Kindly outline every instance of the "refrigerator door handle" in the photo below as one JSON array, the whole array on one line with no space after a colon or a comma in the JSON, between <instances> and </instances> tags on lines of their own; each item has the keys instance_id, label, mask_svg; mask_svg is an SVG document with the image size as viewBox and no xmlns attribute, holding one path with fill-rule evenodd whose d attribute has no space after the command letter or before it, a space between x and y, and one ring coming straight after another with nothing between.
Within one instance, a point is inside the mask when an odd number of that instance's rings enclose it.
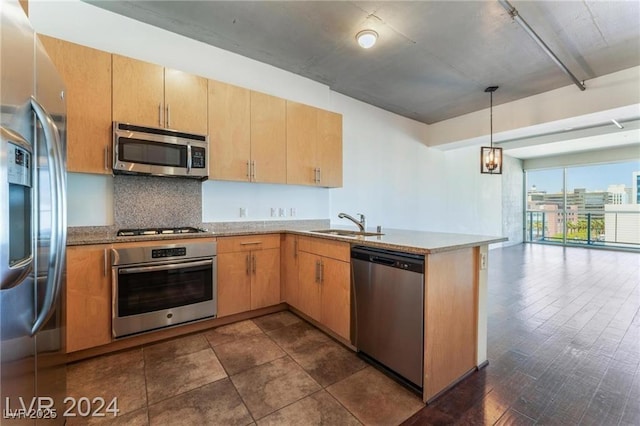
<instances>
[{"instance_id":1,"label":"refrigerator door handle","mask_svg":"<svg viewBox=\"0 0 640 426\"><path fill-rule=\"evenodd\" d=\"M53 307L59 295L63 276L63 266L65 262L66 236L66 178L59 131L53 119L45 109L32 96L31 105L43 127L46 150L50 167L49 176L52 196L51 229L47 282L42 310L38 313L30 334L35 335L47 322L53 313Z\"/></svg>"},{"instance_id":2,"label":"refrigerator door handle","mask_svg":"<svg viewBox=\"0 0 640 426\"><path fill-rule=\"evenodd\" d=\"M26 277L30 274L33 268L33 255L31 252L29 256L11 265L10 264L10 252L9 248L11 243L9 236L9 232L3 232L3 241L0 241L0 290L4 290L12 288L22 283ZM9 142L16 145L26 151L33 158L30 144L19 134L7 128L0 126L0 135L1 139L0 146L5 153ZM6 218L7 223L0 223L1 228L8 230L10 229L9 216L9 203L5 203L1 208L6 210L0 217ZM3 185L7 176L3 176Z\"/></svg>"}]
</instances>

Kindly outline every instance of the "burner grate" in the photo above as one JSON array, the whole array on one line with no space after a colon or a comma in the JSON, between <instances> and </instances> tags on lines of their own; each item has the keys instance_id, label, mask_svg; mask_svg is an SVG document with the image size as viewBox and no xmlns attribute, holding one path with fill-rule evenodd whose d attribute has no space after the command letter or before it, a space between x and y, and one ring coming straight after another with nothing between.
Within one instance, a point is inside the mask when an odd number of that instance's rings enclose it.
<instances>
[{"instance_id":1,"label":"burner grate","mask_svg":"<svg viewBox=\"0 0 640 426\"><path fill-rule=\"evenodd\" d=\"M127 229L122 229L117 231L117 236L141 236L162 235L185 234L206 232L204 229L192 227L178 227L174 228L149 228Z\"/></svg>"}]
</instances>

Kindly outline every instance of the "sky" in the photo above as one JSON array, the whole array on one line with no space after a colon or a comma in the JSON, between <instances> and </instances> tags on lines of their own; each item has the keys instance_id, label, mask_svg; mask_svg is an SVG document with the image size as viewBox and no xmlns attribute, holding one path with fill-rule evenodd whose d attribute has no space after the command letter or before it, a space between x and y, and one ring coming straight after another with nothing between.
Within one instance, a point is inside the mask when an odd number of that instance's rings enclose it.
<instances>
[{"instance_id":1,"label":"sky","mask_svg":"<svg viewBox=\"0 0 640 426\"><path fill-rule=\"evenodd\" d=\"M635 171L640 171L640 160L631 162L611 164L593 165L567 168L567 188L569 192L576 188L585 188L589 191L602 190L606 191L609 185L614 184L625 184L627 188L632 186L632 173ZM540 170L527 172L527 190L530 190L534 184L537 190L546 191L550 193L562 191L562 169L550 169L548 170Z\"/></svg>"}]
</instances>

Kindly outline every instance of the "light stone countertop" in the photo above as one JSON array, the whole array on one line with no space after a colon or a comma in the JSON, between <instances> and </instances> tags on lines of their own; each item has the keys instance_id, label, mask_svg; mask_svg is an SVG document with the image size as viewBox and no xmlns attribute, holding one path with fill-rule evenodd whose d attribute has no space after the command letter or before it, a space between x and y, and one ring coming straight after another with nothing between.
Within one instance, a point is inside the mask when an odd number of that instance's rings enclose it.
<instances>
[{"instance_id":1,"label":"light stone countertop","mask_svg":"<svg viewBox=\"0 0 640 426\"><path fill-rule=\"evenodd\" d=\"M312 231L324 229L355 230L355 227L329 226L329 220L261 222L246 225L212 224L203 224L203 229L209 229L209 232L193 234L140 236L130 237L116 237L117 228L112 226L96 227L69 228L67 246L106 244L141 241L160 241L164 240L251 235L278 233L290 233L338 241L348 242L353 245L362 245L406 252L425 254L435 253L507 241L506 237L451 233L390 229L382 229L382 235L366 236L346 236L318 233Z\"/></svg>"}]
</instances>

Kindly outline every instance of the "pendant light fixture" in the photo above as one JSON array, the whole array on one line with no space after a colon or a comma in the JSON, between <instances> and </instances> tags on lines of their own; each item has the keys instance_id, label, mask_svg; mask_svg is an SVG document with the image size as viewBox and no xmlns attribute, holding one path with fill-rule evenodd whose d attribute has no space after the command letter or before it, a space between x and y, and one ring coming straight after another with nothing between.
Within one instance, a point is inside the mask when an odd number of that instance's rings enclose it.
<instances>
[{"instance_id":1,"label":"pendant light fixture","mask_svg":"<svg viewBox=\"0 0 640 426\"><path fill-rule=\"evenodd\" d=\"M489 86L484 91L490 93L490 147L485 146L481 147L481 156L480 160L481 166L481 173L486 174L502 174L502 148L493 147L493 115L492 111L493 99L493 93L497 90L499 86Z\"/></svg>"}]
</instances>

